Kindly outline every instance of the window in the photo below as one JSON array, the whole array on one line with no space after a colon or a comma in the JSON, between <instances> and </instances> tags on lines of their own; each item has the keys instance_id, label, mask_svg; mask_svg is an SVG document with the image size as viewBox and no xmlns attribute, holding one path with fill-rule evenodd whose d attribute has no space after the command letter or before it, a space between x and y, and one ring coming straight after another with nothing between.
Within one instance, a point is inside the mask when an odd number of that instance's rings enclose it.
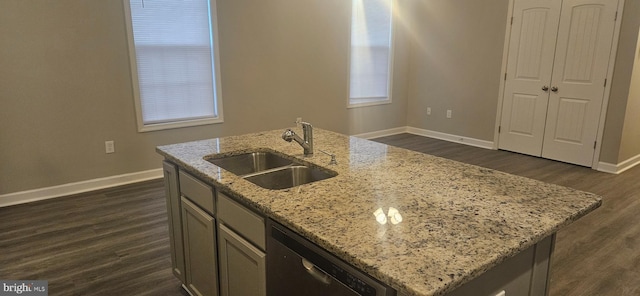
<instances>
[{"instance_id":1,"label":"window","mask_svg":"<svg viewBox=\"0 0 640 296\"><path fill-rule=\"evenodd\" d=\"M125 0L125 10L127 10L132 74L139 132L222 122L221 97L218 60L215 0L194 0L186 1L164 0Z\"/></svg>"},{"instance_id":2,"label":"window","mask_svg":"<svg viewBox=\"0 0 640 296\"><path fill-rule=\"evenodd\" d=\"M393 43L392 34L393 13L392 8L392 0L352 0L351 49L350 57L349 102L349 107L380 104L391 102L391 88Z\"/></svg>"}]
</instances>

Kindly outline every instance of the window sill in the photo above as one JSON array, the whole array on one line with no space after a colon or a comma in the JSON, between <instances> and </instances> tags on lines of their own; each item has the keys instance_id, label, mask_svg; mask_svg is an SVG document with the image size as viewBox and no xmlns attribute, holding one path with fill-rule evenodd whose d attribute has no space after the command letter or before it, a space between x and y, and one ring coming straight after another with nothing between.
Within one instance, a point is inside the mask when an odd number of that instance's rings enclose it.
<instances>
[{"instance_id":1,"label":"window sill","mask_svg":"<svg viewBox=\"0 0 640 296\"><path fill-rule=\"evenodd\" d=\"M389 98L382 99L376 98L362 98L360 99L350 99L347 108L354 108L371 106L380 105L391 104L391 99Z\"/></svg>"},{"instance_id":2,"label":"window sill","mask_svg":"<svg viewBox=\"0 0 640 296\"><path fill-rule=\"evenodd\" d=\"M146 124L138 123L138 132L146 132L172 129L189 127L214 124L223 123L223 118L221 116L214 118L199 119L189 120L185 120L174 122L164 123Z\"/></svg>"}]
</instances>

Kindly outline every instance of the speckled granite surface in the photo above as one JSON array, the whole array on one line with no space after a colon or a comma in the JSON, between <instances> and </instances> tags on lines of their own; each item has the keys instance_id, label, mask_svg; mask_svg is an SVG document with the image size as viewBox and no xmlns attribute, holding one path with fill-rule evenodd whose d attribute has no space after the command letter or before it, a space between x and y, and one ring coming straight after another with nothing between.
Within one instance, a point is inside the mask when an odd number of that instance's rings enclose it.
<instances>
[{"instance_id":1,"label":"speckled granite surface","mask_svg":"<svg viewBox=\"0 0 640 296\"><path fill-rule=\"evenodd\" d=\"M596 195L465 164L315 128L314 133L315 155L305 158L298 144L283 141L279 130L157 147L158 153L246 204L296 231L321 246L406 295L441 295L459 286L600 206L602 200ZM251 183L202 159L212 154L254 150L260 148L268 148L338 172L336 177L284 190L267 190ZM385 224L378 223L374 212L380 208L387 215L391 207L397 209L403 220L395 225L389 216ZM336 154L338 165L328 165L330 157L319 152L318 148Z\"/></svg>"}]
</instances>

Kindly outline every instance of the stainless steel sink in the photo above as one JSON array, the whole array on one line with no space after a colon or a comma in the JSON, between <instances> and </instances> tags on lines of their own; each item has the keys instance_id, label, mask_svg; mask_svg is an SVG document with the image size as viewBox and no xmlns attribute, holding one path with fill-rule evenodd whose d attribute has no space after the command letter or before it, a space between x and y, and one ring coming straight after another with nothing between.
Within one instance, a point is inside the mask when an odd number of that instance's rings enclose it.
<instances>
[{"instance_id":1,"label":"stainless steel sink","mask_svg":"<svg viewBox=\"0 0 640 296\"><path fill-rule=\"evenodd\" d=\"M255 151L234 155L216 155L206 156L204 159L263 188L276 190L289 188L334 177L337 173L309 164L294 159L285 155L270 151Z\"/></svg>"},{"instance_id":2,"label":"stainless steel sink","mask_svg":"<svg viewBox=\"0 0 640 296\"><path fill-rule=\"evenodd\" d=\"M335 176L338 174L316 168L312 168L307 166L297 165L284 167L257 174L246 176L245 179L263 188L276 190L289 188L305 184L330 178Z\"/></svg>"},{"instance_id":3,"label":"stainless steel sink","mask_svg":"<svg viewBox=\"0 0 640 296\"><path fill-rule=\"evenodd\" d=\"M272 152L252 152L238 155L226 156L213 156L205 159L213 164L237 175L245 175L280 167L294 164L294 161Z\"/></svg>"}]
</instances>

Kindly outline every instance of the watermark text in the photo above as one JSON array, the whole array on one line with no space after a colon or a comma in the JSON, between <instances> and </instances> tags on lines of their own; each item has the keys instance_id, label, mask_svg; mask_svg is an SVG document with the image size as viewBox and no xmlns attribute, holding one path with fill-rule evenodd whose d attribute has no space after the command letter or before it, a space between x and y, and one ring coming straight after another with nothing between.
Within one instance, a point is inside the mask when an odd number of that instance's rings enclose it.
<instances>
[{"instance_id":1,"label":"watermark text","mask_svg":"<svg viewBox=\"0 0 640 296\"><path fill-rule=\"evenodd\" d=\"M19 281L11 280L0 280L0 296L13 296L17 295L24 296L48 296L48 281L23 280Z\"/></svg>"}]
</instances>

